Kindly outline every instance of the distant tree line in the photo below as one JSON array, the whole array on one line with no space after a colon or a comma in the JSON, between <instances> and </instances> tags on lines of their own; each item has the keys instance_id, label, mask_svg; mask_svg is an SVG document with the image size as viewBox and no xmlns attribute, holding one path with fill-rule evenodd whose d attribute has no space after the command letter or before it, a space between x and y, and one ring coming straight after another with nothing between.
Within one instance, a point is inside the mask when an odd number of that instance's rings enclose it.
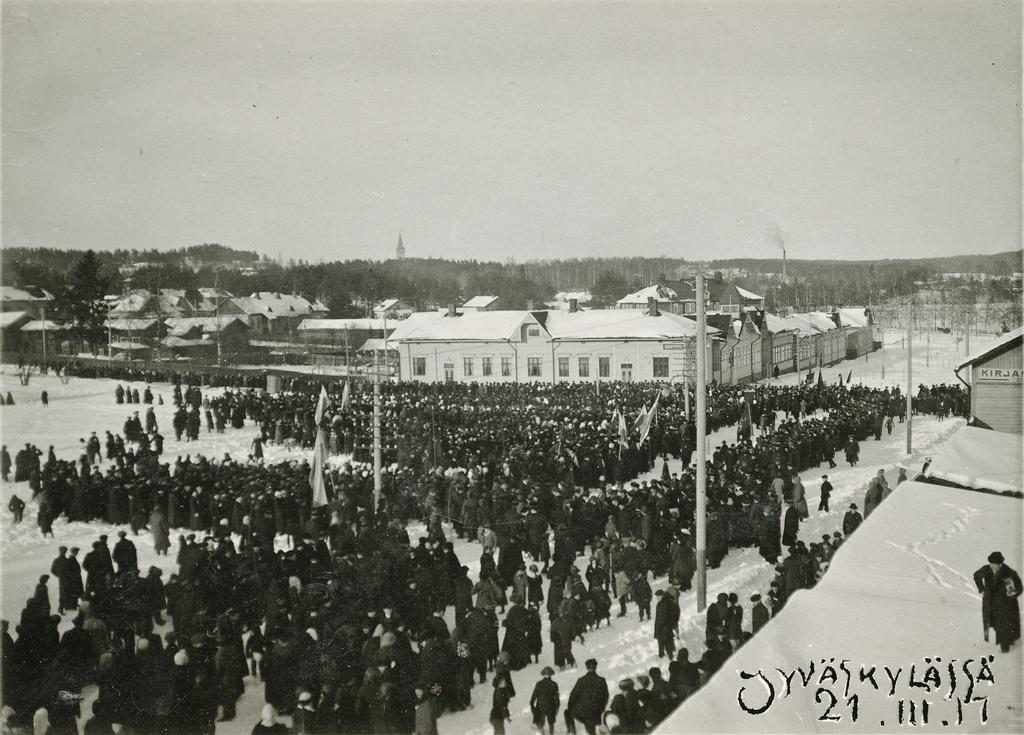
<instances>
[{"instance_id":1,"label":"distant tree line","mask_svg":"<svg viewBox=\"0 0 1024 735\"><path fill-rule=\"evenodd\" d=\"M505 309L539 308L558 291L590 290L596 306L610 305L629 292L657 282L687 278L697 269L742 274L730 279L738 285L764 296L769 308L885 303L908 296L941 273L984 273L1007 276L1022 269L1022 251L912 260L834 261L789 260L786 283L781 281L782 258L713 260L700 263L672 258L592 258L511 263L425 258L380 261L356 260L313 263L295 259L282 262L217 244L205 244L168 251L143 250L99 252L35 248L5 248L0 254L4 285L38 285L66 298L124 292L128 288L195 290L216 285L240 296L259 291L293 292L324 301L333 317L365 316L380 300L396 296L419 310L461 302L475 295L496 295ZM973 298L1010 299L1020 296L1008 282L985 285L988 294L977 293L979 285L964 281ZM64 312L86 322L84 307Z\"/></svg>"}]
</instances>

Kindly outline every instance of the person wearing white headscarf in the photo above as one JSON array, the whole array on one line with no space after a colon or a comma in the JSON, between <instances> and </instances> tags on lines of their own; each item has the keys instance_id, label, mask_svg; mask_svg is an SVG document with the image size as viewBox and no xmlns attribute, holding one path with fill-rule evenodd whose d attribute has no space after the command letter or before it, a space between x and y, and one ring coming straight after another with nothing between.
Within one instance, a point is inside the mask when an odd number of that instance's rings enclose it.
<instances>
[{"instance_id":1,"label":"person wearing white headscarf","mask_svg":"<svg viewBox=\"0 0 1024 735\"><path fill-rule=\"evenodd\" d=\"M40 708L36 710L33 719L33 735L52 735L53 731L48 718L48 711L44 708Z\"/></svg>"},{"instance_id":2,"label":"person wearing white headscarf","mask_svg":"<svg viewBox=\"0 0 1024 735\"><path fill-rule=\"evenodd\" d=\"M261 713L261 721L255 725L252 731L252 735L287 735L289 729L284 724L276 722L276 713L273 705L268 703L263 706Z\"/></svg>"}]
</instances>

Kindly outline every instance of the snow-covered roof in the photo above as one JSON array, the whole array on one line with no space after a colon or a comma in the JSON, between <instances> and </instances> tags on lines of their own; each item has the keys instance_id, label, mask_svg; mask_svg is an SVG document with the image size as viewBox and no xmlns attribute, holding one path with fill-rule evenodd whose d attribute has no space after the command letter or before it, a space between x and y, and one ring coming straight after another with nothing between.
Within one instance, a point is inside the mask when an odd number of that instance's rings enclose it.
<instances>
[{"instance_id":1,"label":"snow-covered roof","mask_svg":"<svg viewBox=\"0 0 1024 735\"><path fill-rule=\"evenodd\" d=\"M799 328L801 334L806 334L813 331L806 321L797 319L793 317L780 317L771 313L765 312L764 317L764 323L770 333L775 334L785 332L793 332Z\"/></svg>"},{"instance_id":2,"label":"snow-covered roof","mask_svg":"<svg viewBox=\"0 0 1024 735\"><path fill-rule=\"evenodd\" d=\"M591 292L587 291L565 291L556 293L553 300L556 301L563 301L567 302L571 299L575 299L581 304L590 302L593 298Z\"/></svg>"},{"instance_id":3,"label":"snow-covered roof","mask_svg":"<svg viewBox=\"0 0 1024 735\"><path fill-rule=\"evenodd\" d=\"M50 320L33 320L30 321L20 328L20 331L27 332L31 332L54 331L66 329L66 327Z\"/></svg>"},{"instance_id":4,"label":"snow-covered roof","mask_svg":"<svg viewBox=\"0 0 1024 735\"><path fill-rule=\"evenodd\" d=\"M818 332L825 332L837 329L837 325L828 315L823 312L812 311L804 313L794 313L788 318L796 321L794 323L803 323L802 331L806 332L808 325L814 330Z\"/></svg>"},{"instance_id":5,"label":"snow-covered roof","mask_svg":"<svg viewBox=\"0 0 1024 735\"><path fill-rule=\"evenodd\" d=\"M463 306L463 308L467 308L484 309L492 305L498 300L498 296L477 295L468 300Z\"/></svg>"},{"instance_id":6,"label":"snow-covered roof","mask_svg":"<svg viewBox=\"0 0 1024 735\"><path fill-rule=\"evenodd\" d=\"M142 289L133 289L123 296L119 297L110 307L111 311L125 313L134 313L145 309L152 296L148 290Z\"/></svg>"},{"instance_id":7,"label":"snow-covered roof","mask_svg":"<svg viewBox=\"0 0 1024 735\"><path fill-rule=\"evenodd\" d=\"M976 427L966 427L955 435L934 458L927 472L928 477L975 489L985 489L1000 492L1021 492L1024 488L1024 473L1021 459L1024 454L1024 435L1002 432Z\"/></svg>"},{"instance_id":8,"label":"snow-covered roof","mask_svg":"<svg viewBox=\"0 0 1024 735\"><path fill-rule=\"evenodd\" d=\"M763 300L763 296L756 294L741 287L736 286L736 290L742 298L750 300Z\"/></svg>"},{"instance_id":9,"label":"snow-covered roof","mask_svg":"<svg viewBox=\"0 0 1024 735\"><path fill-rule=\"evenodd\" d=\"M226 329L235 322L248 326L244 319L238 316L224 315L219 318L215 316L211 317L183 317L169 318L164 321L168 328L171 336L181 337L197 327L208 334Z\"/></svg>"},{"instance_id":10,"label":"snow-covered roof","mask_svg":"<svg viewBox=\"0 0 1024 735\"><path fill-rule=\"evenodd\" d=\"M147 345L142 344L125 340L113 340L109 345L111 348L126 351L136 351L150 349Z\"/></svg>"},{"instance_id":11,"label":"snow-covered roof","mask_svg":"<svg viewBox=\"0 0 1024 735\"><path fill-rule=\"evenodd\" d=\"M0 312L0 328L6 328L15 324L20 320L32 317L27 312L21 311L12 311L10 312Z\"/></svg>"},{"instance_id":12,"label":"snow-covered roof","mask_svg":"<svg viewBox=\"0 0 1024 735\"><path fill-rule=\"evenodd\" d=\"M390 344L390 340L386 340L382 338L376 337L367 339L359 348L358 351L363 352L369 352L382 351L391 348L395 346Z\"/></svg>"},{"instance_id":13,"label":"snow-covered roof","mask_svg":"<svg viewBox=\"0 0 1024 735\"><path fill-rule=\"evenodd\" d=\"M384 300L374 307L374 312L383 312L395 308L409 308L399 298L391 298Z\"/></svg>"},{"instance_id":14,"label":"snow-covered roof","mask_svg":"<svg viewBox=\"0 0 1024 735\"><path fill-rule=\"evenodd\" d=\"M165 338L162 341L165 346L182 348L187 347L209 346L216 343L207 339L187 339L172 335Z\"/></svg>"},{"instance_id":15,"label":"snow-covered roof","mask_svg":"<svg viewBox=\"0 0 1024 735\"><path fill-rule=\"evenodd\" d=\"M917 663L916 686L920 686L926 659L940 653L937 646L957 660L956 695L965 696L968 678L959 670L969 658L972 675L978 674L978 660L995 652L994 685L984 687L983 696L988 697L986 730L1005 733L1019 728L1022 670L1013 654L1000 657L995 643L984 641L981 634L981 600L971 576L992 550L1001 550L1009 566L1019 570L1022 558L1021 499L906 481L900 485L837 550L826 573L813 589L796 591L765 627L741 646L705 685L689 697L654 730L655 734L855 731L877 732L879 722L896 725L897 699L920 701L923 691L910 685L909 665ZM931 721L921 729L946 732L940 721L957 722L957 704L932 693ZM830 697L819 693L819 686L831 692L839 703L832 711L843 720L816 727ZM851 673L849 696L858 694L858 721L853 724L840 659ZM813 664L815 671L808 687L795 675L790 689L777 669L789 674L799 667L806 673ZM769 700L769 689L757 672L761 672L773 688L774 698L765 711L755 717L738 705L740 692L748 709L760 708ZM904 669L892 698L881 666ZM979 729L979 705L963 708L963 723L971 730ZM946 674L947 657L940 665L943 695L954 686ZM875 666L877 689L857 675ZM838 679L829 679L821 661L831 661ZM740 672L754 675L744 680Z\"/></svg>"},{"instance_id":16,"label":"snow-covered roof","mask_svg":"<svg viewBox=\"0 0 1024 735\"><path fill-rule=\"evenodd\" d=\"M12 286L0 286L0 301L49 301L53 299L53 295L41 287L33 286L27 286L24 288L20 288Z\"/></svg>"},{"instance_id":17,"label":"snow-covered roof","mask_svg":"<svg viewBox=\"0 0 1024 735\"><path fill-rule=\"evenodd\" d=\"M142 319L136 318L113 318L105 321L104 327L114 330L123 331L145 331L157 324L157 320L153 318L146 318Z\"/></svg>"},{"instance_id":18,"label":"snow-covered roof","mask_svg":"<svg viewBox=\"0 0 1024 735\"><path fill-rule=\"evenodd\" d=\"M245 313L251 315L259 314L271 319L282 317L292 317L307 314L325 313L329 310L318 300L312 302L299 295L276 292L256 292L249 296L235 297L232 301Z\"/></svg>"},{"instance_id":19,"label":"snow-covered roof","mask_svg":"<svg viewBox=\"0 0 1024 735\"><path fill-rule=\"evenodd\" d=\"M424 320L443 318L445 313L444 309L439 311L413 312L407 319L399 321L394 325L394 329L389 337L389 341L400 341L414 332Z\"/></svg>"},{"instance_id":20,"label":"snow-covered roof","mask_svg":"<svg viewBox=\"0 0 1024 735\"><path fill-rule=\"evenodd\" d=\"M575 340L605 340L609 339L636 340L654 340L692 338L696 336L696 321L673 313L662 312L659 316L650 316L645 311L624 309L584 310L573 313L562 310L547 312L545 327L553 339L566 341ZM707 334L719 333L714 327L707 327Z\"/></svg>"},{"instance_id":21,"label":"snow-covered roof","mask_svg":"<svg viewBox=\"0 0 1024 735\"><path fill-rule=\"evenodd\" d=\"M355 331L359 330L368 331L383 330L386 324L385 320L372 318L334 319L308 318L299 323L296 331Z\"/></svg>"},{"instance_id":22,"label":"snow-covered roof","mask_svg":"<svg viewBox=\"0 0 1024 735\"><path fill-rule=\"evenodd\" d=\"M869 326L868 318L863 307L838 308L840 316L841 324L848 327L861 328Z\"/></svg>"},{"instance_id":23,"label":"snow-covered roof","mask_svg":"<svg viewBox=\"0 0 1024 735\"><path fill-rule=\"evenodd\" d=\"M1016 345L1021 344L1024 333L1024 327L1020 327L1016 329L1008 332L998 339L987 348L967 358L958 365L955 369L957 371L968 365L972 365L983 361L990 356L996 354Z\"/></svg>"},{"instance_id":24,"label":"snow-covered roof","mask_svg":"<svg viewBox=\"0 0 1024 735\"><path fill-rule=\"evenodd\" d=\"M197 289L201 296L207 299L224 298L231 298L234 296L227 289L219 287L201 287Z\"/></svg>"},{"instance_id":25,"label":"snow-covered roof","mask_svg":"<svg viewBox=\"0 0 1024 735\"><path fill-rule=\"evenodd\" d=\"M679 300L676 291L669 287L658 284L654 284L627 295L615 303L620 304L647 304L650 297L662 302Z\"/></svg>"},{"instance_id":26,"label":"snow-covered roof","mask_svg":"<svg viewBox=\"0 0 1024 735\"><path fill-rule=\"evenodd\" d=\"M529 311L510 310L468 312L454 317L439 314L432 318L426 318L413 321L405 320L389 338L389 342L410 341L505 341L518 337L520 325L527 323L540 327L536 319Z\"/></svg>"}]
</instances>

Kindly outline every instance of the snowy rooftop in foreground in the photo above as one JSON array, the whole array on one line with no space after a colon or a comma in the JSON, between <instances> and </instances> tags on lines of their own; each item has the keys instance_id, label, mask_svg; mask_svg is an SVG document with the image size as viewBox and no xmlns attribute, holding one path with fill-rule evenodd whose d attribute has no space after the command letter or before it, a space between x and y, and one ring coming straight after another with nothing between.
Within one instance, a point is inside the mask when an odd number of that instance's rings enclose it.
<instances>
[{"instance_id":1,"label":"snowy rooftop in foreground","mask_svg":"<svg viewBox=\"0 0 1024 735\"><path fill-rule=\"evenodd\" d=\"M1024 487L1022 460L1024 456L1024 436L975 427L967 427L953 437L929 467L927 476L973 489L984 489L999 492L1021 492Z\"/></svg>"},{"instance_id":2,"label":"snowy rooftop in foreground","mask_svg":"<svg viewBox=\"0 0 1024 735\"><path fill-rule=\"evenodd\" d=\"M815 589L795 593L782 612L732 657L708 683L666 719L655 732L665 734L692 732L873 732L898 729L898 700L916 701L917 731L1018 732L1024 724L1021 700L1022 673L1020 641L1007 655L981 637L981 599L971 578L992 550L1001 550L1011 568L1022 569L1021 499L906 481L882 504L836 553L829 571ZM962 705L963 724L957 727L957 697L965 698L968 680L962 669L966 659L975 659L968 669L977 677L981 656L994 655L990 668L995 684L976 683L974 697L988 697L988 725L980 725L981 702ZM911 665L915 665L915 682L921 682L928 667L924 657L941 657L939 691L908 687ZM826 663L832 658L840 681L820 684L835 695L837 702L828 714L839 721L819 721L832 701L826 693L814 700ZM858 694L858 720L854 724L840 663L845 658L853 675L849 695ZM816 669L805 688L798 673L791 680L792 692L785 698L786 684L777 668L790 673L800 666L806 675L812 662ZM769 689L757 672L762 671L774 690L774 699L764 713L755 716L741 709L738 698L741 687L747 708L758 709L768 701ZM876 667L877 692L869 681L859 682L860 667ZM950 690L948 663L955 658L956 687L951 700L944 699ZM884 668L901 669L893 698ZM923 698L930 702L929 724L921 724ZM909 703L904 711L904 726L909 716ZM748 679L741 678L740 671L755 675Z\"/></svg>"}]
</instances>

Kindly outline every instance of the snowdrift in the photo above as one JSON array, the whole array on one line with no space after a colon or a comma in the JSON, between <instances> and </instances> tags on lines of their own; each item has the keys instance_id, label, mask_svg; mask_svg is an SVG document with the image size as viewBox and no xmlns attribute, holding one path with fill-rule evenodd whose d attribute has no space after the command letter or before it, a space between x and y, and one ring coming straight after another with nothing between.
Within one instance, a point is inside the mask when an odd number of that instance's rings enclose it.
<instances>
[{"instance_id":1,"label":"snowdrift","mask_svg":"<svg viewBox=\"0 0 1024 735\"><path fill-rule=\"evenodd\" d=\"M975 427L967 427L956 435L942 449L941 455L935 457L926 474L930 478L974 489L981 489L999 492L1021 492L1024 485L1022 466L1024 455L1024 436Z\"/></svg>"},{"instance_id":2,"label":"snowdrift","mask_svg":"<svg viewBox=\"0 0 1024 735\"><path fill-rule=\"evenodd\" d=\"M1022 659L1020 642L1006 655L982 639L981 600L972 577L991 551L1000 549L1013 569L1022 569L1021 499L912 482L903 482L836 553L829 571L816 588L796 593L774 619L727 662L707 685L675 711L656 731L661 734L692 732L882 732L912 725L923 731L1018 732L1022 729Z\"/></svg>"}]
</instances>

